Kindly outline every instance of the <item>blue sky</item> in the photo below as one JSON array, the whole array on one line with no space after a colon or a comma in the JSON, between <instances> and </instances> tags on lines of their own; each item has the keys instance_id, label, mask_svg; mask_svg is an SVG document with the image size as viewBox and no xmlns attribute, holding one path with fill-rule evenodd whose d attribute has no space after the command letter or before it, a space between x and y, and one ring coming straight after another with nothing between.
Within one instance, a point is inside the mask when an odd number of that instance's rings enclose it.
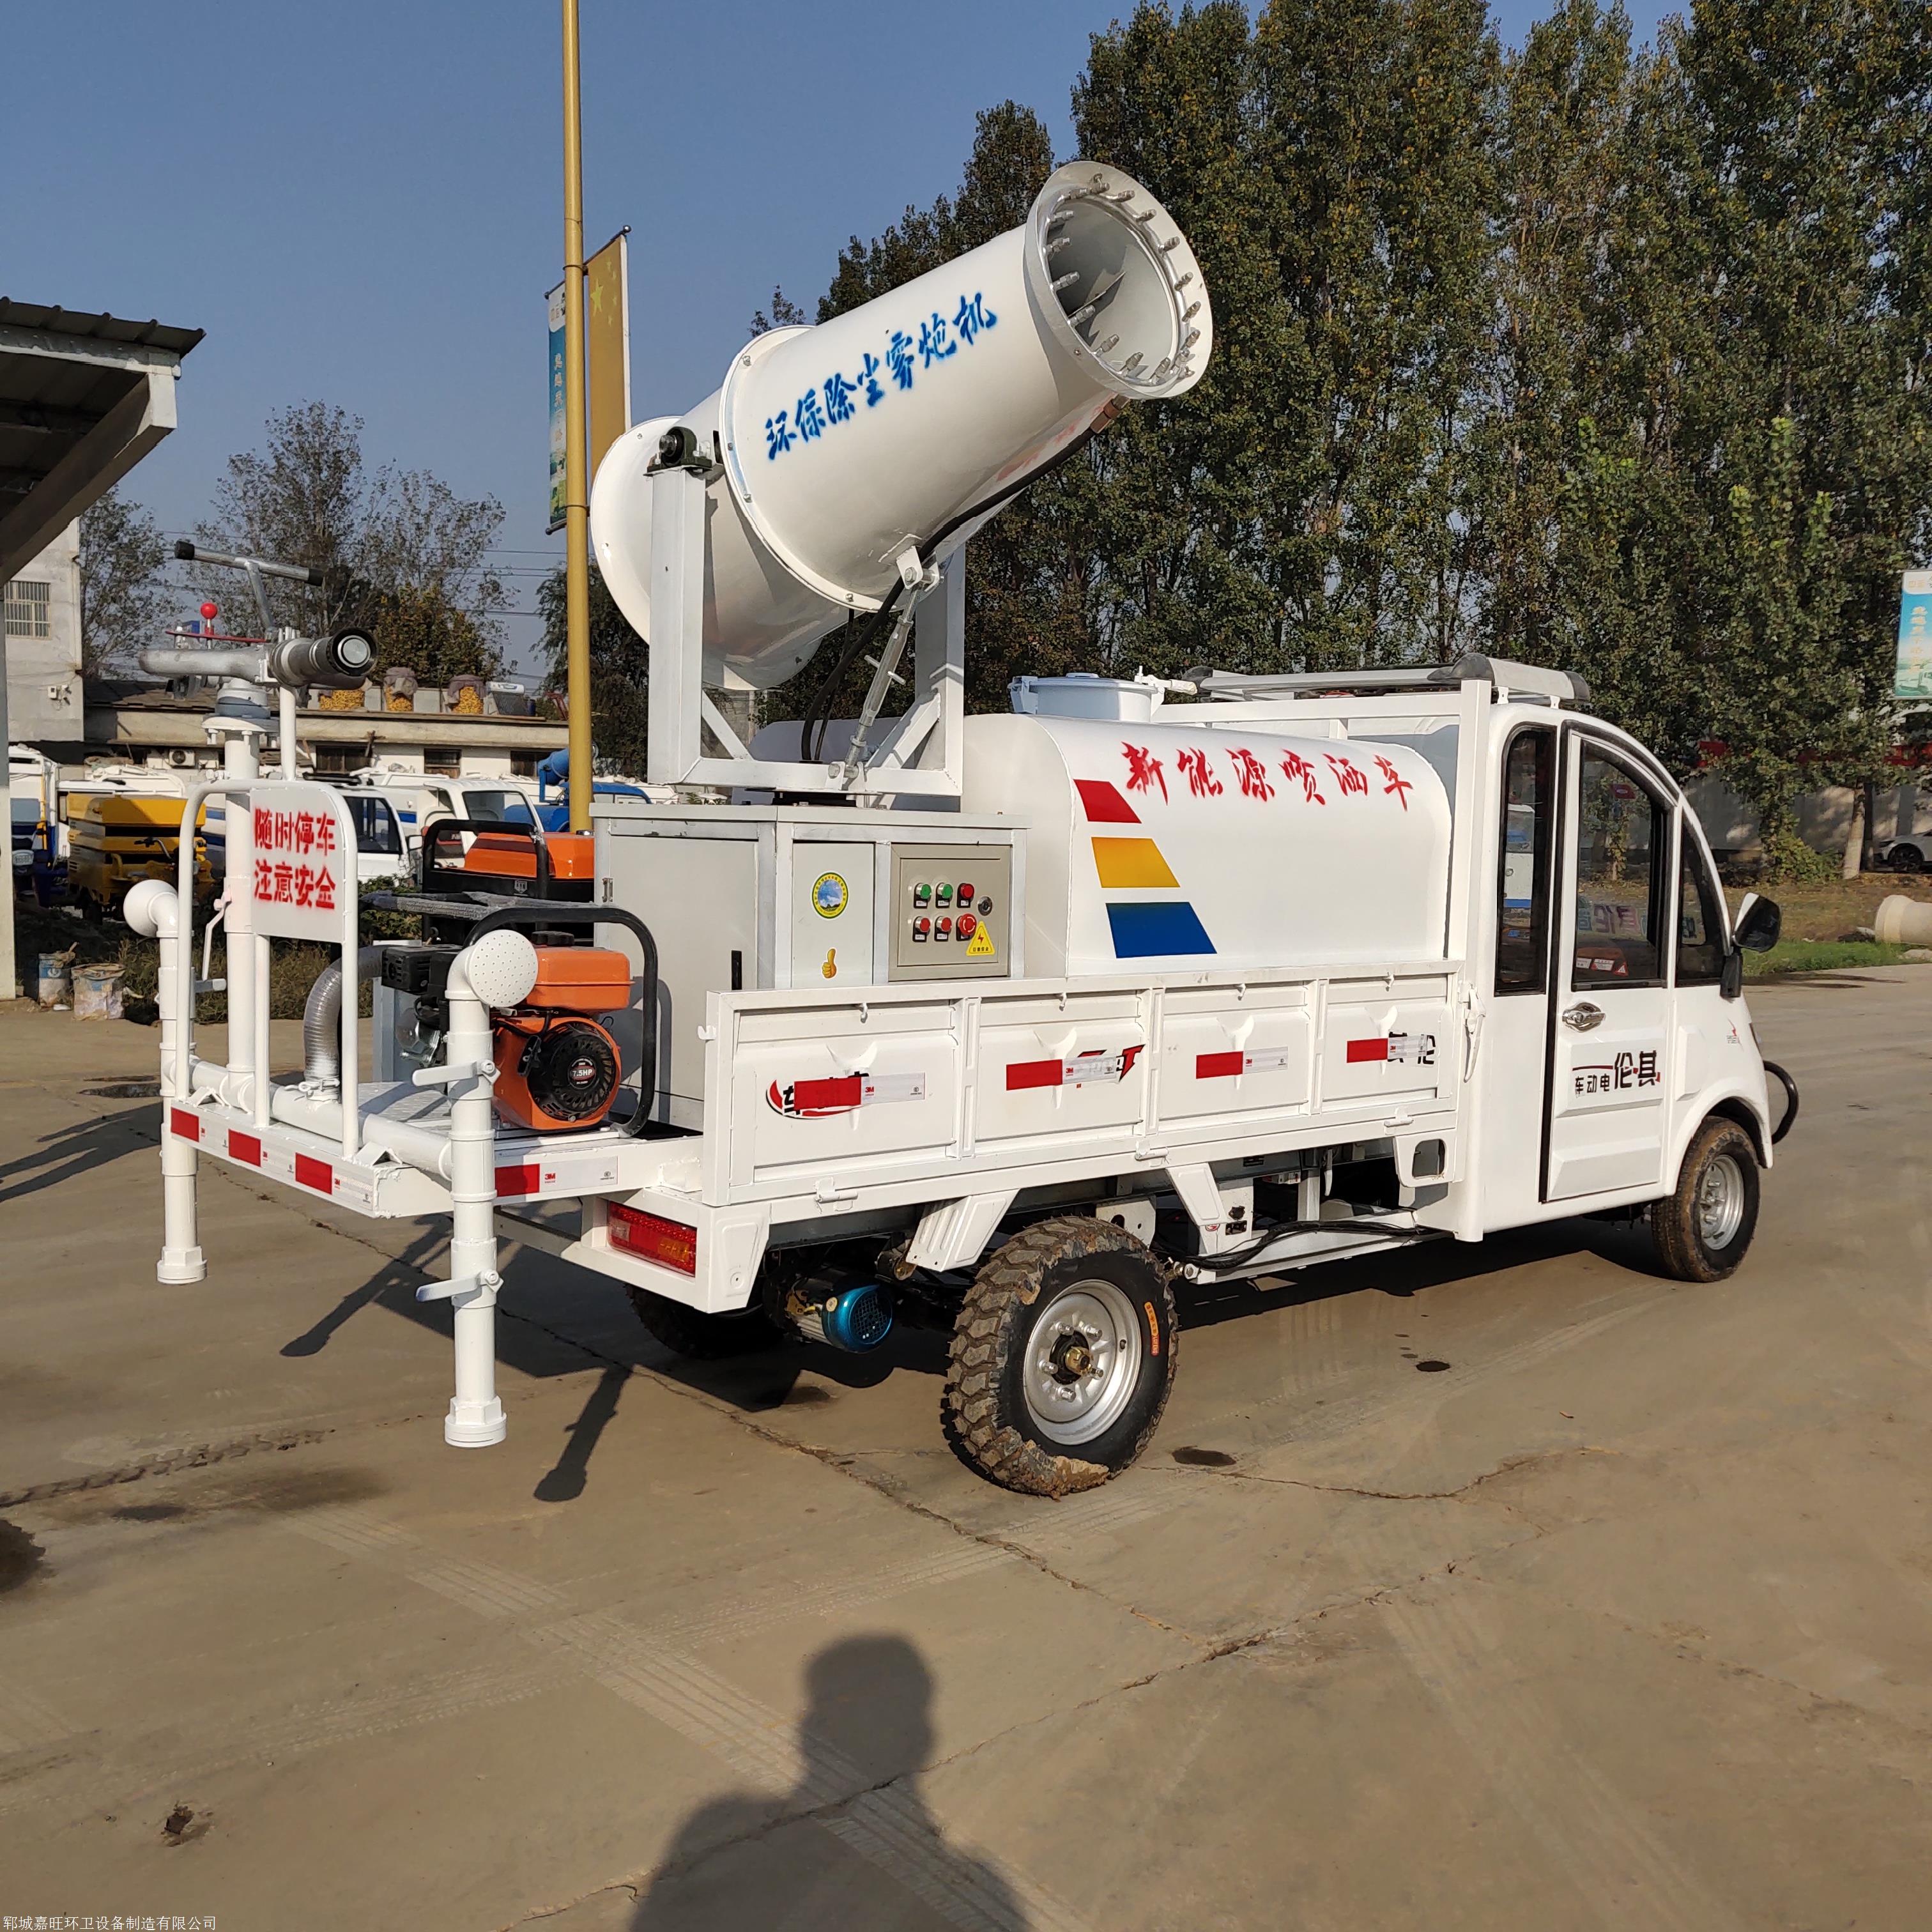
<instances>
[{"instance_id":1,"label":"blue sky","mask_svg":"<svg viewBox=\"0 0 1932 1932\"><path fill-rule=\"evenodd\" d=\"M204 328L180 388L181 427L133 476L129 488L171 532L193 525L228 454L254 446L272 409L314 398L362 416L366 457L432 469L465 494L494 494L508 511L499 560L524 605L561 541L547 538L544 302L561 257L558 8L531 0L334 0L322 8L279 0L186 0L166 8L111 0L100 6L9 10L10 87L0 178L1 296ZM638 416L681 409L709 392L775 281L808 308L829 280L840 246L956 185L979 108L1011 96L1041 112L1064 154L1072 146L1067 98L1089 41L1127 0L815 0L805 5L583 0L586 232L592 248L626 222L632 226L633 396ZM1540 8L1511 0L1494 9L1506 38L1517 40ZM514 657L534 640L533 619L507 624ZM1661 8L1640 4L1632 17L1647 34Z\"/></svg>"}]
</instances>

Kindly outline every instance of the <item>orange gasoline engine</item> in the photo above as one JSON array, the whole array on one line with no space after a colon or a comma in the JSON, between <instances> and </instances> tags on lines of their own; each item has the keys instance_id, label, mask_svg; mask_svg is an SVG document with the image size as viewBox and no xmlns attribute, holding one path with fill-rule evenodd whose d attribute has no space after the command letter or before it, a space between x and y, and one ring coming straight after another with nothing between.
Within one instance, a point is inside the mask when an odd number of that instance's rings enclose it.
<instances>
[{"instance_id":1,"label":"orange gasoline engine","mask_svg":"<svg viewBox=\"0 0 1932 1932\"><path fill-rule=\"evenodd\" d=\"M494 1016L495 1104L506 1118L527 1129L548 1132L597 1125L610 1108L622 1066L617 1046L610 1033L592 1016L620 1012L631 1004L629 961L620 951L589 947L538 946L538 977L524 1004Z\"/></svg>"}]
</instances>

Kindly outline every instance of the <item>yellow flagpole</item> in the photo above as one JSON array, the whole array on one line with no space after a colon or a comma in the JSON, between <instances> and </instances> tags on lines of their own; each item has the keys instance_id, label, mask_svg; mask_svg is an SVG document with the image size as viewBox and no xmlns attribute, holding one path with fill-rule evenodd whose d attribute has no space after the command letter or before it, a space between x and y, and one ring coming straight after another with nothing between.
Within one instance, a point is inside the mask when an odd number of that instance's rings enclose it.
<instances>
[{"instance_id":1,"label":"yellow flagpole","mask_svg":"<svg viewBox=\"0 0 1932 1932\"><path fill-rule=\"evenodd\" d=\"M588 832L592 790L589 608L584 247L578 20L578 0L562 0L564 130L566 464L566 604L568 738L570 769L569 828L573 832Z\"/></svg>"}]
</instances>

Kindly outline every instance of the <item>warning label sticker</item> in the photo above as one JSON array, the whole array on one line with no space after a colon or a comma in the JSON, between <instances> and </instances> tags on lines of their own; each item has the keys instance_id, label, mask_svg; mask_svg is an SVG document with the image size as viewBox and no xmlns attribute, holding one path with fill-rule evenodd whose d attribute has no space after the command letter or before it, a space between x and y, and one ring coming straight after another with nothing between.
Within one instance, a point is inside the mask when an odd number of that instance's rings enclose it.
<instances>
[{"instance_id":1,"label":"warning label sticker","mask_svg":"<svg viewBox=\"0 0 1932 1932\"><path fill-rule=\"evenodd\" d=\"M968 957L990 958L996 957L996 951L988 925L981 922L976 929L967 946Z\"/></svg>"}]
</instances>

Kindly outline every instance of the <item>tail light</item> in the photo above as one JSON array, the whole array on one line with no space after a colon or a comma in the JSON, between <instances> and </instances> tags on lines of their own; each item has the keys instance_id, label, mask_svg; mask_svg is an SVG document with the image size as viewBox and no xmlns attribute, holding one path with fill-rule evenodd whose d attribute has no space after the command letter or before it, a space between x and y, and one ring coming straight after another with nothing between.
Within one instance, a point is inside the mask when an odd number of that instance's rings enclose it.
<instances>
[{"instance_id":1,"label":"tail light","mask_svg":"<svg viewBox=\"0 0 1932 1932\"><path fill-rule=\"evenodd\" d=\"M614 1248L687 1274L695 1274L698 1233L694 1228L639 1210L614 1204L608 1210L610 1240Z\"/></svg>"}]
</instances>

